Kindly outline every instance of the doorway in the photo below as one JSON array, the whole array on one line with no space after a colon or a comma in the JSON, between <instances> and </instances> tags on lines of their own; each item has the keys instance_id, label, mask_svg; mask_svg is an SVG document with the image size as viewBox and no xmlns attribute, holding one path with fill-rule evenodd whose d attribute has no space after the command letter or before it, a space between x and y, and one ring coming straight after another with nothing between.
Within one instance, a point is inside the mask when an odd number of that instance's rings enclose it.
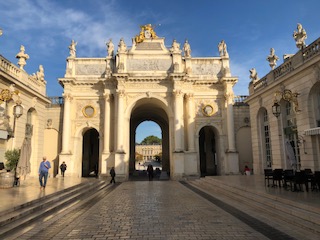
<instances>
[{"instance_id":1,"label":"doorway","mask_svg":"<svg viewBox=\"0 0 320 240\"><path fill-rule=\"evenodd\" d=\"M82 177L97 177L99 173L99 134L96 129L89 129L84 133L83 137L83 141L82 162Z\"/></svg>"},{"instance_id":2,"label":"doorway","mask_svg":"<svg viewBox=\"0 0 320 240\"><path fill-rule=\"evenodd\" d=\"M199 142L200 164L200 173L201 177L217 175L217 160L216 143L216 139L213 127L208 126L201 128L199 135Z\"/></svg>"}]
</instances>

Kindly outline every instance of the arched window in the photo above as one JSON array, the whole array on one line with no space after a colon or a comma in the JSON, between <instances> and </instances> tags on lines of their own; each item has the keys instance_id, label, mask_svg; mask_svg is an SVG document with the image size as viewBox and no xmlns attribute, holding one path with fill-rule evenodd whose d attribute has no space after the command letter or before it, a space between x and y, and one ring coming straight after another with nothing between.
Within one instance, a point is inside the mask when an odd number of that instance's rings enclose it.
<instances>
[{"instance_id":1,"label":"arched window","mask_svg":"<svg viewBox=\"0 0 320 240\"><path fill-rule=\"evenodd\" d=\"M285 139L289 141L290 145L292 146L295 157L295 159L290 160L293 162L290 164L294 166L288 166L286 166L291 168L292 167L295 169L299 169L300 167L300 151L298 143L298 137L297 132L298 134L297 127L296 118L296 114L293 110L293 108L291 102L286 101L286 106L285 104L286 109L285 122L285 126L284 131Z\"/></svg>"},{"instance_id":2,"label":"arched window","mask_svg":"<svg viewBox=\"0 0 320 240\"><path fill-rule=\"evenodd\" d=\"M266 109L265 109L262 114L263 114L263 125L262 123L263 129L263 137L265 149L265 167L268 168L272 168L272 155L271 146L270 133L270 129L268 117L268 113Z\"/></svg>"}]
</instances>

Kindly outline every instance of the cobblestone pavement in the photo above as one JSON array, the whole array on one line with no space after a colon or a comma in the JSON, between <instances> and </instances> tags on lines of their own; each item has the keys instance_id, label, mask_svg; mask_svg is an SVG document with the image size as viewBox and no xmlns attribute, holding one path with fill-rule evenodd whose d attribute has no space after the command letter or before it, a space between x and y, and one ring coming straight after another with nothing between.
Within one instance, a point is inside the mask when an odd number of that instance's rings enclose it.
<instances>
[{"instance_id":1,"label":"cobblestone pavement","mask_svg":"<svg viewBox=\"0 0 320 240\"><path fill-rule=\"evenodd\" d=\"M52 239L187 239L268 239L239 220L185 187L178 182L172 181L132 182L123 183L84 213L62 228ZM52 226L54 228L54 224L47 228L48 232ZM42 235L42 239L45 239L45 231Z\"/></svg>"}]
</instances>

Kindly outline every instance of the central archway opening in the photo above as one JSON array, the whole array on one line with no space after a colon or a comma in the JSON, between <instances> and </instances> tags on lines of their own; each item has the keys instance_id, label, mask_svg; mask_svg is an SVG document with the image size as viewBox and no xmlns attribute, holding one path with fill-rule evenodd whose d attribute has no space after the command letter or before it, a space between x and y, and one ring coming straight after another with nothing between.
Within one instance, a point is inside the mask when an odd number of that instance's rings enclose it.
<instances>
[{"instance_id":1,"label":"central archway opening","mask_svg":"<svg viewBox=\"0 0 320 240\"><path fill-rule=\"evenodd\" d=\"M159 104L158 100L154 99L141 99L136 104L131 113L130 124L130 147L129 170L129 180L148 180L147 170L148 166L152 164L154 176L153 180L165 180L169 179L170 173L170 153L169 126L169 122L167 114ZM151 138L146 140L154 140L154 137L158 138L162 142L147 142L149 141L141 142L147 137ZM143 137L139 136L141 130L143 133ZM150 126L153 130L148 129Z\"/></svg>"},{"instance_id":2,"label":"central archway opening","mask_svg":"<svg viewBox=\"0 0 320 240\"><path fill-rule=\"evenodd\" d=\"M145 179L148 177L150 166L152 166L152 178L156 179L160 178L160 176L162 169L162 132L160 126L156 123L152 121L145 121L140 123L137 128L135 134L135 162L134 171L132 175L138 176Z\"/></svg>"}]
</instances>

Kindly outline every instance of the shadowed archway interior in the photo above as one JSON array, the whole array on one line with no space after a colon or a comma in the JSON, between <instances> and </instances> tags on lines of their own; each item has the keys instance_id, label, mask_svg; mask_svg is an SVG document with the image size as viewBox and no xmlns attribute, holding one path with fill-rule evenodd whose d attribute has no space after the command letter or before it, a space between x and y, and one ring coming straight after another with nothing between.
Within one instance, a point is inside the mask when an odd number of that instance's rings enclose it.
<instances>
[{"instance_id":1,"label":"shadowed archway interior","mask_svg":"<svg viewBox=\"0 0 320 240\"><path fill-rule=\"evenodd\" d=\"M140 123L147 121L153 121L158 124L161 129L162 135L162 171L166 171L170 175L170 152L169 148L170 144L169 139L169 123L168 117L166 113L161 106L160 107L157 99L147 99L142 99L138 101L132 111L130 121L130 157L129 170L129 174L132 174L135 170L135 141L136 135L135 137L136 130Z\"/></svg>"},{"instance_id":2,"label":"shadowed archway interior","mask_svg":"<svg viewBox=\"0 0 320 240\"><path fill-rule=\"evenodd\" d=\"M83 142L82 163L82 177L84 177L97 176L99 171L99 134L96 129L88 129L83 135Z\"/></svg>"},{"instance_id":3,"label":"shadowed archway interior","mask_svg":"<svg viewBox=\"0 0 320 240\"><path fill-rule=\"evenodd\" d=\"M212 127L208 126L201 128L199 135L199 141L200 163L200 168L201 176L216 175L217 175L217 162L216 155L217 157L216 150L216 140L214 130Z\"/></svg>"}]
</instances>

